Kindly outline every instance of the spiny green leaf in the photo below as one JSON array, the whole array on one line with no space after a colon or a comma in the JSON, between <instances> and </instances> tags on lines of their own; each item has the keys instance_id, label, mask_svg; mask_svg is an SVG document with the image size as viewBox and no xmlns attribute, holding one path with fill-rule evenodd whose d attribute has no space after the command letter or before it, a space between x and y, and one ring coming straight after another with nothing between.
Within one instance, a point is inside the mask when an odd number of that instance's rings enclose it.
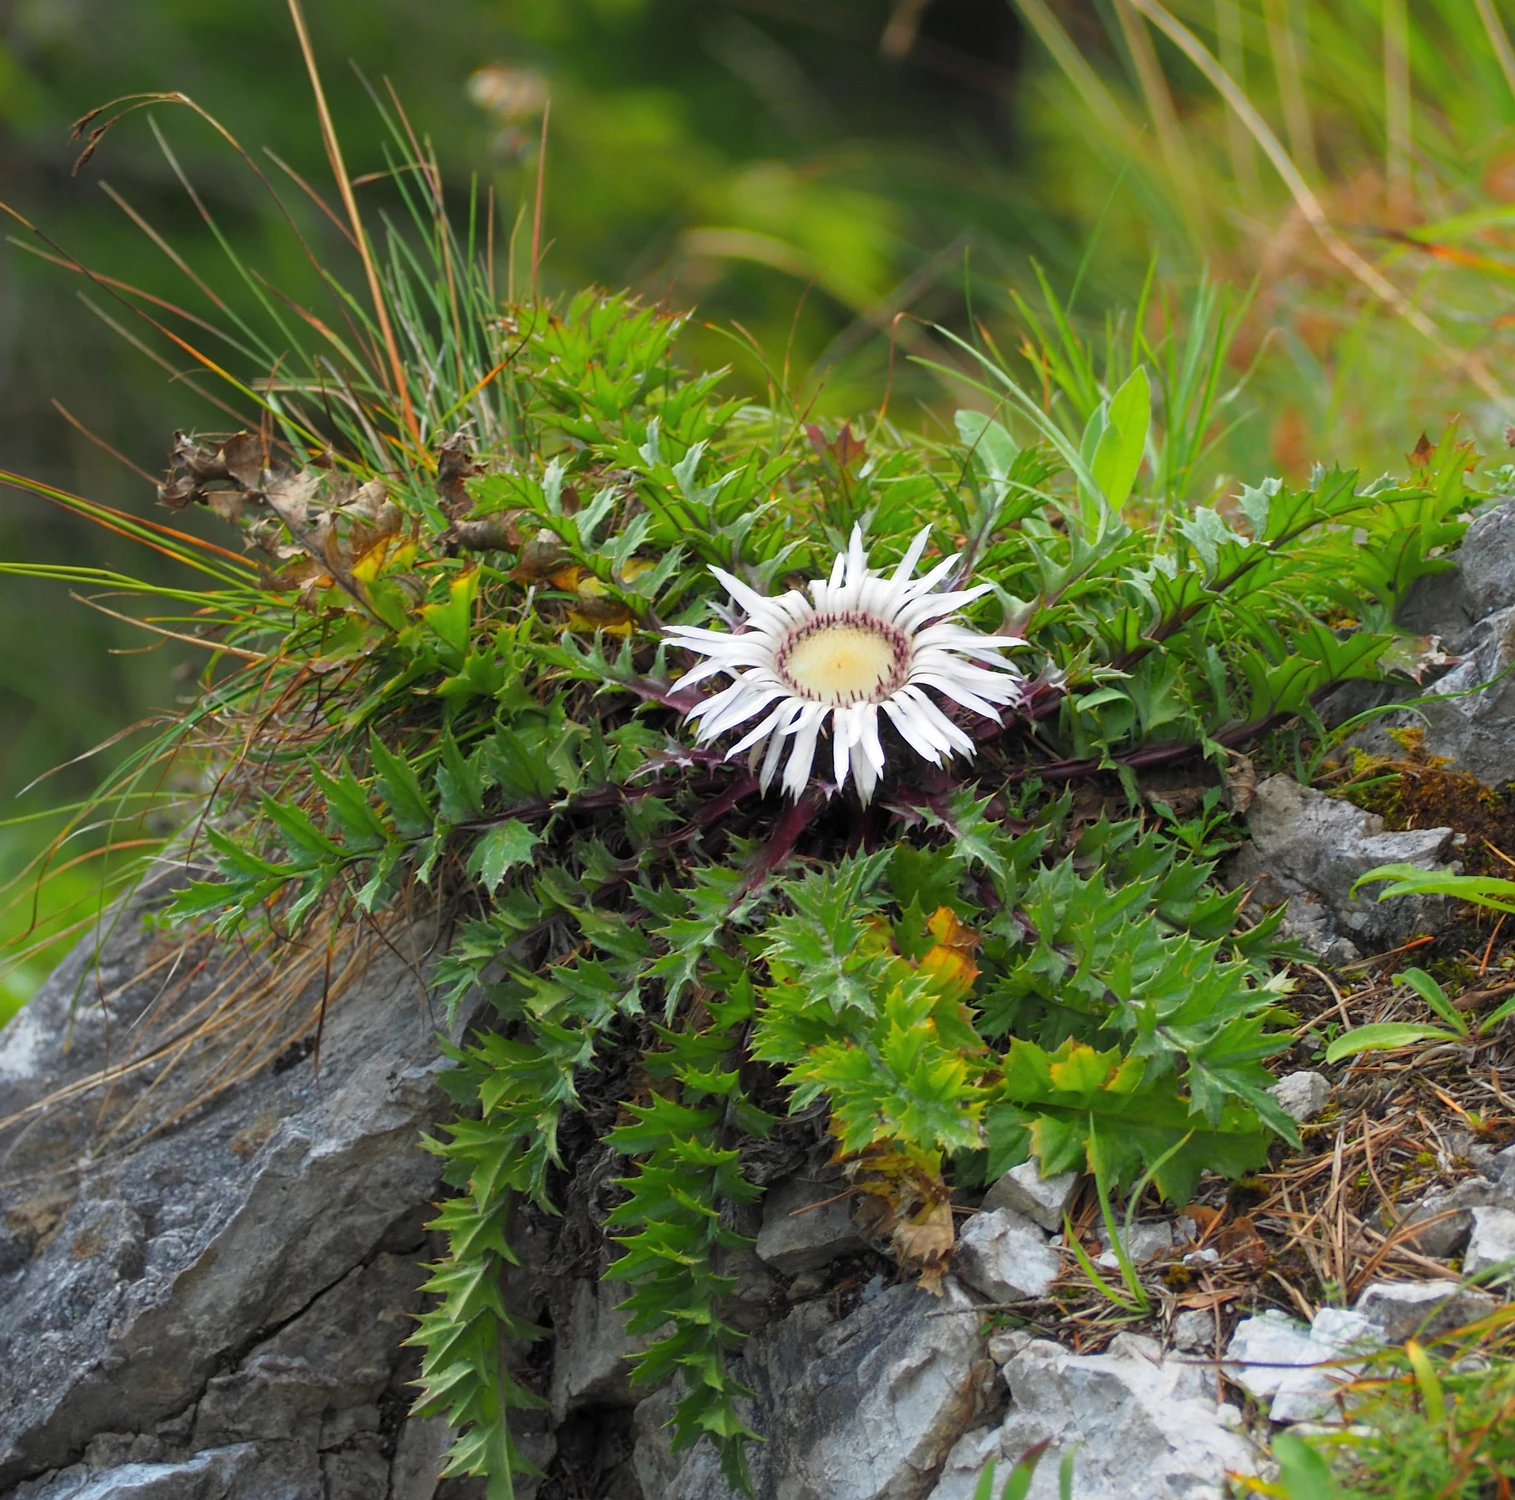
<instances>
[{"instance_id":1,"label":"spiny green leaf","mask_svg":"<svg viewBox=\"0 0 1515 1500\"><path fill-rule=\"evenodd\" d=\"M541 841L542 836L517 819L509 819L489 829L479 838L469 858L469 871L480 879L486 890L493 894L511 869L531 861L534 850Z\"/></svg>"}]
</instances>

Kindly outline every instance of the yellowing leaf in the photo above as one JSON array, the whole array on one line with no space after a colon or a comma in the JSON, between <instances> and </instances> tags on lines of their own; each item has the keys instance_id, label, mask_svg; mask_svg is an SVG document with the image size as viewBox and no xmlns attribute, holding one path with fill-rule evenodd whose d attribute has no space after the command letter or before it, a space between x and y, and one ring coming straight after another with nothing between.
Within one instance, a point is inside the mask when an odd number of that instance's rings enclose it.
<instances>
[{"instance_id":1,"label":"yellowing leaf","mask_svg":"<svg viewBox=\"0 0 1515 1500\"><path fill-rule=\"evenodd\" d=\"M354 578L365 585L374 582L382 570L389 552L393 533L380 537L371 545L352 563L350 571Z\"/></svg>"},{"instance_id":2,"label":"yellowing leaf","mask_svg":"<svg viewBox=\"0 0 1515 1500\"><path fill-rule=\"evenodd\" d=\"M570 611L567 619L568 627L572 630L585 633L601 632L623 638L630 637L635 626L629 612L618 606L604 605L601 611L591 612L583 608Z\"/></svg>"},{"instance_id":3,"label":"yellowing leaf","mask_svg":"<svg viewBox=\"0 0 1515 1500\"><path fill-rule=\"evenodd\" d=\"M1071 1092L1077 1092L1103 1088L1115 1074L1109 1063L1109 1054L1101 1054L1092 1047L1078 1043L1070 1049L1067 1056L1050 1064L1050 1076L1055 1088Z\"/></svg>"},{"instance_id":4,"label":"yellowing leaf","mask_svg":"<svg viewBox=\"0 0 1515 1500\"><path fill-rule=\"evenodd\" d=\"M971 956L981 941L979 934L961 924L950 908L941 905L927 922L927 929L938 941L919 961L918 968L931 977L942 992L960 998L970 993L980 971Z\"/></svg>"},{"instance_id":5,"label":"yellowing leaf","mask_svg":"<svg viewBox=\"0 0 1515 1500\"><path fill-rule=\"evenodd\" d=\"M981 943L981 936L973 930L962 925L950 907L940 905L927 922L927 930L936 938L939 945L960 951L973 952Z\"/></svg>"}]
</instances>

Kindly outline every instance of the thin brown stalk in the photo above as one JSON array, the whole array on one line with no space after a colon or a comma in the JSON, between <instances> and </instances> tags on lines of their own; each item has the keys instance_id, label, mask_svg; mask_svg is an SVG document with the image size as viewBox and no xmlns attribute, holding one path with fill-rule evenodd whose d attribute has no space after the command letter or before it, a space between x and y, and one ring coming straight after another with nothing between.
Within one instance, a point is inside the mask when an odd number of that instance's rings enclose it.
<instances>
[{"instance_id":1,"label":"thin brown stalk","mask_svg":"<svg viewBox=\"0 0 1515 1500\"><path fill-rule=\"evenodd\" d=\"M155 488L159 480L124 455L87 427L54 397L51 402L54 408L80 435Z\"/></svg>"},{"instance_id":2,"label":"thin brown stalk","mask_svg":"<svg viewBox=\"0 0 1515 1500\"><path fill-rule=\"evenodd\" d=\"M269 654L255 652L203 637L197 637L166 629L151 622L110 609L95 599L70 590L69 595L72 599L109 617L149 631L159 636L189 644L220 654L231 655L250 662L263 662Z\"/></svg>"},{"instance_id":3,"label":"thin brown stalk","mask_svg":"<svg viewBox=\"0 0 1515 1500\"><path fill-rule=\"evenodd\" d=\"M287 0L314 95L324 146L344 205L363 266L381 335L388 356L394 397L400 401L405 424L422 462L430 461L411 404L403 364L391 324L380 280L329 110L300 0Z\"/></svg>"},{"instance_id":4,"label":"thin brown stalk","mask_svg":"<svg viewBox=\"0 0 1515 1500\"><path fill-rule=\"evenodd\" d=\"M328 220L342 237L356 248L351 229L321 196L301 175L270 148L265 147L264 151L268 158L305 193L312 203Z\"/></svg>"},{"instance_id":5,"label":"thin brown stalk","mask_svg":"<svg viewBox=\"0 0 1515 1500\"><path fill-rule=\"evenodd\" d=\"M544 102L534 195L531 249L531 271L530 278L532 298L536 300L539 294L539 271L541 255L541 241L549 123L551 98Z\"/></svg>"},{"instance_id":6,"label":"thin brown stalk","mask_svg":"<svg viewBox=\"0 0 1515 1500\"><path fill-rule=\"evenodd\" d=\"M51 253L11 237L8 241L24 252L48 263L77 274L82 274L103 288L124 295L116 298L128 306L125 297L136 298L157 307L226 342L232 342L225 331L172 302L119 279L101 273L89 271L80 263L64 253Z\"/></svg>"},{"instance_id":7,"label":"thin brown stalk","mask_svg":"<svg viewBox=\"0 0 1515 1500\"><path fill-rule=\"evenodd\" d=\"M179 272L221 312L227 311L225 302L195 271L167 239L163 236L120 194L108 182L101 180L100 189L155 246L166 256Z\"/></svg>"}]
</instances>

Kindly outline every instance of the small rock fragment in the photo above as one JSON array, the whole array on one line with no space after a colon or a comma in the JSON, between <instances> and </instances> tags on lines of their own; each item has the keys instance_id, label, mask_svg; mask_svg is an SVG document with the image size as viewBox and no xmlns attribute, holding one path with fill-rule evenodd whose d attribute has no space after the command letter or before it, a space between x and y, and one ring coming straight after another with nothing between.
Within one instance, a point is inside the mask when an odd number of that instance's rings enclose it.
<instances>
[{"instance_id":1,"label":"small rock fragment","mask_svg":"<svg viewBox=\"0 0 1515 1500\"><path fill-rule=\"evenodd\" d=\"M792 1303L799 1303L819 1298L826 1293L828 1284L824 1276L816 1272L804 1272L793 1278L785 1293L786 1300Z\"/></svg>"},{"instance_id":2,"label":"small rock fragment","mask_svg":"<svg viewBox=\"0 0 1515 1500\"><path fill-rule=\"evenodd\" d=\"M1409 1338L1428 1339L1486 1316L1498 1306L1494 1297L1451 1280L1435 1280L1423 1282L1374 1282L1364 1289L1353 1310L1368 1322L1375 1335L1385 1344L1400 1344Z\"/></svg>"},{"instance_id":3,"label":"small rock fragment","mask_svg":"<svg viewBox=\"0 0 1515 1500\"><path fill-rule=\"evenodd\" d=\"M974 1214L963 1228L954 1256L954 1267L962 1280L994 1302L1013 1302L1043 1296L1058 1276L1062 1264L1058 1252L1048 1243L1045 1233L1027 1218L1008 1208Z\"/></svg>"},{"instance_id":4,"label":"small rock fragment","mask_svg":"<svg viewBox=\"0 0 1515 1500\"><path fill-rule=\"evenodd\" d=\"M1183 1239L1182 1233L1170 1221L1140 1221L1130 1226L1129 1232L1123 1227L1120 1232L1120 1243L1133 1265L1142 1265L1161 1255L1170 1254ZM1102 1225L1097 1232L1100 1244L1105 1248L1095 1263L1109 1269L1118 1269L1120 1263L1107 1230Z\"/></svg>"},{"instance_id":5,"label":"small rock fragment","mask_svg":"<svg viewBox=\"0 0 1515 1500\"><path fill-rule=\"evenodd\" d=\"M1470 1276L1508 1263L1515 1263L1515 1210L1501 1207L1474 1207L1471 1211L1473 1225L1463 1263L1463 1271ZM1499 1279L1503 1281L1515 1275L1513 1268Z\"/></svg>"},{"instance_id":6,"label":"small rock fragment","mask_svg":"<svg viewBox=\"0 0 1515 1500\"><path fill-rule=\"evenodd\" d=\"M1446 1258L1464 1247L1472 1226L1472 1209L1497 1202L1497 1185L1481 1176L1468 1178L1450 1188L1433 1191L1411 1207L1405 1216L1405 1231L1401 1241L1419 1254Z\"/></svg>"},{"instance_id":7,"label":"small rock fragment","mask_svg":"<svg viewBox=\"0 0 1515 1500\"><path fill-rule=\"evenodd\" d=\"M1283 1111L1297 1122L1303 1124L1319 1115L1329 1101L1331 1089L1329 1081L1320 1073L1305 1070L1289 1073L1269 1089Z\"/></svg>"},{"instance_id":8,"label":"small rock fragment","mask_svg":"<svg viewBox=\"0 0 1515 1500\"><path fill-rule=\"evenodd\" d=\"M255 1444L243 1444L201 1452L186 1461L174 1463L133 1462L97 1471L80 1466L61 1471L50 1478L22 1485L16 1493L18 1500L198 1500L202 1497L267 1493L261 1486L274 1478L261 1468Z\"/></svg>"},{"instance_id":9,"label":"small rock fragment","mask_svg":"<svg viewBox=\"0 0 1515 1500\"><path fill-rule=\"evenodd\" d=\"M981 1206L986 1211L1009 1208L1031 1219L1050 1233L1062 1229L1064 1214L1078 1188L1081 1174L1071 1170L1043 1178L1038 1161L1033 1158L1006 1172L989 1188Z\"/></svg>"},{"instance_id":10,"label":"small rock fragment","mask_svg":"<svg viewBox=\"0 0 1515 1500\"><path fill-rule=\"evenodd\" d=\"M771 1189L764 1204L763 1223L755 1244L758 1258L786 1277L814 1271L843 1256L861 1251L866 1246L852 1223L850 1200L839 1177L828 1176L818 1180L803 1174Z\"/></svg>"},{"instance_id":11,"label":"small rock fragment","mask_svg":"<svg viewBox=\"0 0 1515 1500\"><path fill-rule=\"evenodd\" d=\"M1515 777L1515 685L1506 674L1510 639L1515 633L1515 608L1505 607L1475 623L1458 644L1459 663L1438 680L1416 690L1417 707L1412 711L1397 711L1383 717L1350 740L1373 753L1397 753L1389 736L1394 728L1413 727L1422 734L1424 752L1476 777L1487 786L1500 785Z\"/></svg>"},{"instance_id":12,"label":"small rock fragment","mask_svg":"<svg viewBox=\"0 0 1515 1500\"><path fill-rule=\"evenodd\" d=\"M390 1476L390 1500L432 1500L454 1438L454 1433L443 1417L420 1417L411 1415L400 1430Z\"/></svg>"},{"instance_id":13,"label":"small rock fragment","mask_svg":"<svg viewBox=\"0 0 1515 1500\"><path fill-rule=\"evenodd\" d=\"M732 1373L755 1394L738 1407L742 1418L769 1440L752 1448L753 1489L760 1495L827 1500L918 1500L978 1410L983 1381L994 1378L973 1304L950 1274L939 1299L908 1285L891 1286L837 1323L820 1303L796 1307L782 1322L749 1338ZM719 1458L707 1440L674 1454L666 1424L678 1392L664 1390L637 1407L635 1466L649 1500L738 1500L721 1476Z\"/></svg>"},{"instance_id":14,"label":"small rock fragment","mask_svg":"<svg viewBox=\"0 0 1515 1500\"><path fill-rule=\"evenodd\" d=\"M1496 1153L1485 1174L1499 1185L1502 1193L1515 1199L1515 1146L1509 1146Z\"/></svg>"},{"instance_id":15,"label":"small rock fragment","mask_svg":"<svg viewBox=\"0 0 1515 1500\"><path fill-rule=\"evenodd\" d=\"M1032 1341L1034 1335L1024 1330L1010 1330L991 1335L988 1341L988 1354L996 1365L1002 1366L1019 1353Z\"/></svg>"},{"instance_id":16,"label":"small rock fragment","mask_svg":"<svg viewBox=\"0 0 1515 1500\"><path fill-rule=\"evenodd\" d=\"M1216 1341L1216 1324L1212 1312L1202 1309L1189 1309L1178 1313L1173 1321L1171 1332L1172 1344L1178 1349L1192 1351L1212 1348Z\"/></svg>"}]
</instances>

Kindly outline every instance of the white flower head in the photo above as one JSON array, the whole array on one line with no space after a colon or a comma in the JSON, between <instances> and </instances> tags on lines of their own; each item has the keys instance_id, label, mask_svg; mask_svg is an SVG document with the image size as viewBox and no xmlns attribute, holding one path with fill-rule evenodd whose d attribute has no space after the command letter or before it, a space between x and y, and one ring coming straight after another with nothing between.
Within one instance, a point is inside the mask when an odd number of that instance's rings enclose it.
<instances>
[{"instance_id":1,"label":"white flower head","mask_svg":"<svg viewBox=\"0 0 1515 1500\"><path fill-rule=\"evenodd\" d=\"M990 590L987 584L956 592L933 592L958 559L948 557L920 579L911 578L929 537L929 527L918 533L898 567L888 577L869 569L860 528L854 528L848 550L837 557L829 580L812 580L809 589L766 598L720 568L711 569L748 617L744 628L729 632L693 627L669 628L667 639L706 658L680 681L681 688L722 672L732 683L689 711L702 745L770 710L727 754L749 750L766 792L789 750L782 788L798 799L810 778L819 738L829 718L834 780L839 789L852 774L864 804L870 800L886 761L877 718L881 709L907 744L932 764L975 751L972 739L927 695L926 688L996 722L1001 707L1020 702L1025 678L1001 653L1025 642L1013 636L983 636L951 620L952 614Z\"/></svg>"}]
</instances>

